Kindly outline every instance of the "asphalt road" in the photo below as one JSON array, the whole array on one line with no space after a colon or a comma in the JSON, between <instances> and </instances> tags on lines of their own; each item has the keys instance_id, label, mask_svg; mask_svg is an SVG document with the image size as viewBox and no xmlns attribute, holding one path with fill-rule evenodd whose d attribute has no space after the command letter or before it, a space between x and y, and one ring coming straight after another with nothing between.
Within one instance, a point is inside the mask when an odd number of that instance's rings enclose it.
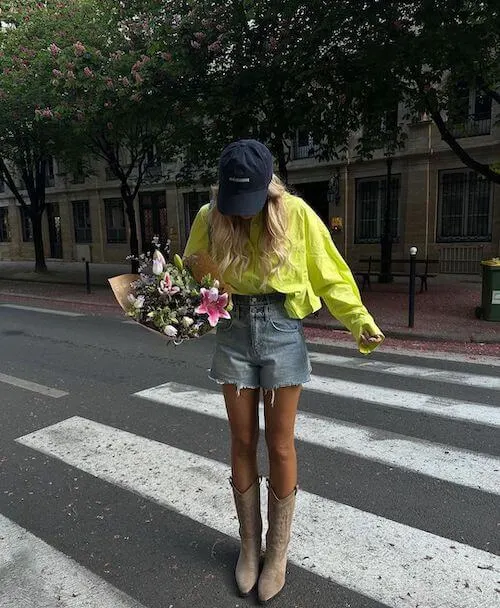
<instances>
[{"instance_id":1,"label":"asphalt road","mask_svg":"<svg viewBox=\"0 0 500 608\"><path fill-rule=\"evenodd\" d=\"M158 608L239 607L256 605L256 597L238 598L232 577L237 553L237 526L228 483L228 432L221 395L206 374L213 345L212 335L176 348L137 326L112 317L72 316L0 305L0 608ZM304 392L297 424L300 489L286 587L273 606L309 608L494 608L500 596L499 522L500 506L500 363L434 358L380 351L365 359L346 346L313 346L312 351L314 380ZM261 448L262 475L267 471Z\"/></svg>"}]
</instances>

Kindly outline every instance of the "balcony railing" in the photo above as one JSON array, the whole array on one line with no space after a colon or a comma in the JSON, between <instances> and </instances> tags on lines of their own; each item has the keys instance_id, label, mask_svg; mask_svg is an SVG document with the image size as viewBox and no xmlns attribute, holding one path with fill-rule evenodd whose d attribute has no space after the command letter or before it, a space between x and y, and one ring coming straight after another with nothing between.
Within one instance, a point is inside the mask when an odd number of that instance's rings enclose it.
<instances>
[{"instance_id":1,"label":"balcony railing","mask_svg":"<svg viewBox=\"0 0 500 608\"><path fill-rule=\"evenodd\" d=\"M491 122L492 124L491 116L485 117L473 115L466 117L462 122L456 121L449 122L449 128L453 137L458 138L472 137L491 134Z\"/></svg>"},{"instance_id":2,"label":"balcony railing","mask_svg":"<svg viewBox=\"0 0 500 608\"><path fill-rule=\"evenodd\" d=\"M301 145L300 146L298 142L294 142L292 150L293 158L294 160L310 158L314 158L316 151L316 147L313 142L309 143L306 145Z\"/></svg>"}]
</instances>

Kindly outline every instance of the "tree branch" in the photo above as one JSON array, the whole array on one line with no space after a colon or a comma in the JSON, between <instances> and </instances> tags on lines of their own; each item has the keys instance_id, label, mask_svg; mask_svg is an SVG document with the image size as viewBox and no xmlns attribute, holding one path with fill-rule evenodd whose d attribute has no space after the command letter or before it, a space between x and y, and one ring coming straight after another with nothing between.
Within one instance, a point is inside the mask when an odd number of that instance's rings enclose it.
<instances>
[{"instance_id":1,"label":"tree branch","mask_svg":"<svg viewBox=\"0 0 500 608\"><path fill-rule=\"evenodd\" d=\"M439 111L434 110L430 110L430 114L432 118L439 130L442 138L463 163L470 168L486 177L489 180L495 183L500 183L500 174L495 172L487 165L478 162L460 145L455 137L451 133L448 128Z\"/></svg>"}]
</instances>

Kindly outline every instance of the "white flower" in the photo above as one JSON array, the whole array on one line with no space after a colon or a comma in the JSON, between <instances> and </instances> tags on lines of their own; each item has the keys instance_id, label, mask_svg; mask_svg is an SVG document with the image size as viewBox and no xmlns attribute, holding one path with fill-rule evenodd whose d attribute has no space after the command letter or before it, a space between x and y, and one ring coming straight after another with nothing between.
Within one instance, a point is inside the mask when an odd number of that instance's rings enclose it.
<instances>
[{"instance_id":1,"label":"white flower","mask_svg":"<svg viewBox=\"0 0 500 608\"><path fill-rule=\"evenodd\" d=\"M169 337L174 338L176 337L178 332L176 328L175 327L171 325L167 325L164 329L164 333Z\"/></svg>"},{"instance_id":2,"label":"white flower","mask_svg":"<svg viewBox=\"0 0 500 608\"><path fill-rule=\"evenodd\" d=\"M213 286L214 288L219 289L220 285L220 282L217 280L215 280Z\"/></svg>"},{"instance_id":3,"label":"white flower","mask_svg":"<svg viewBox=\"0 0 500 608\"><path fill-rule=\"evenodd\" d=\"M219 291L217 287L212 287L214 288L209 289L208 296L209 301L214 302L215 302L218 300L219 296Z\"/></svg>"},{"instance_id":4,"label":"white flower","mask_svg":"<svg viewBox=\"0 0 500 608\"><path fill-rule=\"evenodd\" d=\"M128 302L133 305L135 309L139 309L143 308L145 301L145 296L141 295L140 295L136 297L132 294L127 295Z\"/></svg>"},{"instance_id":5,"label":"white flower","mask_svg":"<svg viewBox=\"0 0 500 608\"><path fill-rule=\"evenodd\" d=\"M185 316L182 319L182 323L185 328L188 328L193 325L194 321L192 318Z\"/></svg>"},{"instance_id":6,"label":"white flower","mask_svg":"<svg viewBox=\"0 0 500 608\"><path fill-rule=\"evenodd\" d=\"M166 264L166 261L164 257L161 252L157 249L156 249L153 254L153 260L155 260L159 262L163 265L163 268Z\"/></svg>"},{"instance_id":7,"label":"white flower","mask_svg":"<svg viewBox=\"0 0 500 608\"><path fill-rule=\"evenodd\" d=\"M154 259L152 268L153 274L158 275L162 274L164 266L162 262L160 260Z\"/></svg>"},{"instance_id":8,"label":"white flower","mask_svg":"<svg viewBox=\"0 0 500 608\"><path fill-rule=\"evenodd\" d=\"M145 297L146 296L140 295L135 299L134 306L137 309L142 309L144 305L145 301Z\"/></svg>"}]
</instances>

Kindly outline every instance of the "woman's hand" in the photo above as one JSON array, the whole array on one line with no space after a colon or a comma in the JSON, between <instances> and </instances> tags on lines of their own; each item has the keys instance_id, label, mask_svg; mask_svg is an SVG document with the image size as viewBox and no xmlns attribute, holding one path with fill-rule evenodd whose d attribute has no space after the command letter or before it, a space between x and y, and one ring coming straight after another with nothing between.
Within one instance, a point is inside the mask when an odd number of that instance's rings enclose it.
<instances>
[{"instance_id":1,"label":"woman's hand","mask_svg":"<svg viewBox=\"0 0 500 608\"><path fill-rule=\"evenodd\" d=\"M364 331L360 337L360 341L363 346L371 346L376 345L381 343L385 338L383 334L377 334L371 335L368 331Z\"/></svg>"}]
</instances>

